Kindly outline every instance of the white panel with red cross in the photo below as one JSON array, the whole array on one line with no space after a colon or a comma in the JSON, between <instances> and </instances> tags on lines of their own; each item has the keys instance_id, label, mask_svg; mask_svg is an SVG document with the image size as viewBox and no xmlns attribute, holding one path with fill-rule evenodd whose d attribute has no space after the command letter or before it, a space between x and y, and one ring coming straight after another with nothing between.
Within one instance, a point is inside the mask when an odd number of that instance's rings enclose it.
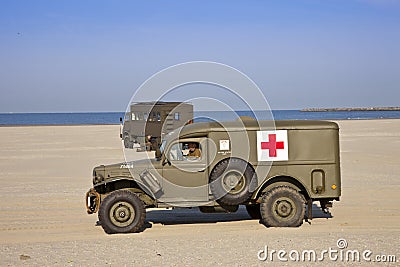
<instances>
[{"instance_id":1,"label":"white panel with red cross","mask_svg":"<svg viewBox=\"0 0 400 267\"><path fill-rule=\"evenodd\" d=\"M258 161L288 161L288 145L287 130L276 130L274 131L257 131L257 147Z\"/></svg>"}]
</instances>

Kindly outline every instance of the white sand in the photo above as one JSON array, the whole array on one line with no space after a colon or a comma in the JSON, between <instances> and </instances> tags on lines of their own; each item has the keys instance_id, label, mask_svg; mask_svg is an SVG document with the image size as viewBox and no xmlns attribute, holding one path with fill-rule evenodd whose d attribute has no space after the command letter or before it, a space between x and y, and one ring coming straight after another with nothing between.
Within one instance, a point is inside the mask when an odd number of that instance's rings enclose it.
<instances>
[{"instance_id":1,"label":"white sand","mask_svg":"<svg viewBox=\"0 0 400 267\"><path fill-rule=\"evenodd\" d=\"M342 197L340 202L336 202L331 210L333 218L327 219L320 212L310 225L305 223L300 228L266 228L255 220L250 220L243 208L237 214L202 214L195 210L152 210L147 213L148 228L143 233L123 235L106 235L100 226L95 226L97 215L86 215L84 195L91 186L91 174L93 166L120 162L124 159L119 136L119 126L60 126L0 127L0 266L15 265L100 265L208 265L266 265L272 262L259 262L256 253L266 245L271 249L299 250L312 249L319 251L330 248L337 249L336 242L338 238L345 238L348 243L348 249L371 250L376 254L395 254L400 264L400 120L368 120L364 121L340 121L341 133ZM326 257L324 264L337 265ZM138 153L137 158L144 157L145 153Z\"/></svg>"}]
</instances>

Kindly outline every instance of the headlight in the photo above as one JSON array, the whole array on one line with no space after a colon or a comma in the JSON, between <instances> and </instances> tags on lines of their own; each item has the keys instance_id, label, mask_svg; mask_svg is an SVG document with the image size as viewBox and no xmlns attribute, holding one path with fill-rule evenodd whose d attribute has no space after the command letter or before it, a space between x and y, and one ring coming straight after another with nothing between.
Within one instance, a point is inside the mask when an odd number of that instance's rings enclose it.
<instances>
[{"instance_id":1,"label":"headlight","mask_svg":"<svg viewBox=\"0 0 400 267\"><path fill-rule=\"evenodd\" d=\"M95 171L93 171L93 185L94 185L98 183L103 181L104 180L102 176L100 175Z\"/></svg>"}]
</instances>

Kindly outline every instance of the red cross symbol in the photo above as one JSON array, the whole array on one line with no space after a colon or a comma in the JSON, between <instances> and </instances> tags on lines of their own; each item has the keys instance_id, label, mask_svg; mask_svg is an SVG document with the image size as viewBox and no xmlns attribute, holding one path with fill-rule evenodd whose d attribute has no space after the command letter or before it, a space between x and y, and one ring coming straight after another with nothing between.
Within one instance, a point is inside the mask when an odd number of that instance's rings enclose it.
<instances>
[{"instance_id":1,"label":"red cross symbol","mask_svg":"<svg viewBox=\"0 0 400 267\"><path fill-rule=\"evenodd\" d=\"M268 138L269 142L261 142L261 149L268 149L269 151L269 157L277 157L277 149L284 149L284 143L285 142L281 141L276 142L276 134L268 134Z\"/></svg>"}]
</instances>

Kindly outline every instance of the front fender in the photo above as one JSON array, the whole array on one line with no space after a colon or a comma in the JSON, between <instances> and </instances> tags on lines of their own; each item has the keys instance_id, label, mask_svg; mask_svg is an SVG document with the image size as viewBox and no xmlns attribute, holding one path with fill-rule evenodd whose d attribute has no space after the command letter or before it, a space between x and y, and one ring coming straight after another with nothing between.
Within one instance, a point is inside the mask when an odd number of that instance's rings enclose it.
<instances>
[{"instance_id":1,"label":"front fender","mask_svg":"<svg viewBox=\"0 0 400 267\"><path fill-rule=\"evenodd\" d=\"M142 191L153 199L157 199L156 198L154 194L150 189L149 187L139 180L125 177L116 177L114 178L110 178L105 181L99 183L94 186L94 189L101 194L105 194L121 189L136 188Z\"/></svg>"}]
</instances>

